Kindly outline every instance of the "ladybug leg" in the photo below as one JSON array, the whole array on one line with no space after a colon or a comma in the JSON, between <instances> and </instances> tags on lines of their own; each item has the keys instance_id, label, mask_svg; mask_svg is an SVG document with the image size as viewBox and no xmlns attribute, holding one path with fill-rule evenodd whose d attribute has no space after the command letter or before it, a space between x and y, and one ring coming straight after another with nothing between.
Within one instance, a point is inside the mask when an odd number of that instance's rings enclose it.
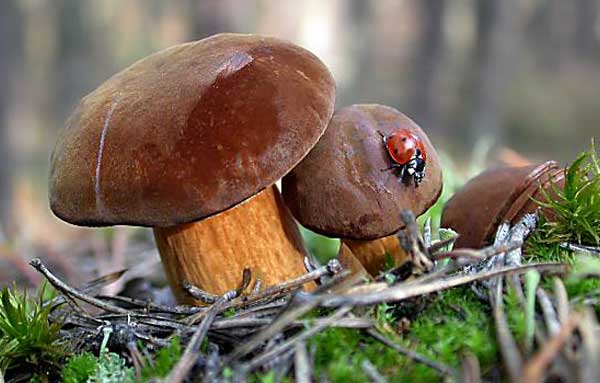
<instances>
[{"instance_id":1,"label":"ladybug leg","mask_svg":"<svg viewBox=\"0 0 600 383\"><path fill-rule=\"evenodd\" d=\"M379 130L377 131L378 133L381 137L383 141L384 145L387 144L388 137L380 131Z\"/></svg>"},{"instance_id":2,"label":"ladybug leg","mask_svg":"<svg viewBox=\"0 0 600 383\"><path fill-rule=\"evenodd\" d=\"M401 168L403 169L404 167L403 165L395 164L397 163L392 163L389 167L381 169L382 172L396 169Z\"/></svg>"}]
</instances>

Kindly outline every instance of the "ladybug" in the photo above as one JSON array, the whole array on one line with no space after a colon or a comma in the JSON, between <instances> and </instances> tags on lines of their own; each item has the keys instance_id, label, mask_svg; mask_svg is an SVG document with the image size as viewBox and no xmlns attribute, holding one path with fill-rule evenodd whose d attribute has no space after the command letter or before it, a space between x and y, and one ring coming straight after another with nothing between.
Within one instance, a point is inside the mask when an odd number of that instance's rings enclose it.
<instances>
[{"instance_id":1,"label":"ladybug","mask_svg":"<svg viewBox=\"0 0 600 383\"><path fill-rule=\"evenodd\" d=\"M398 170L400 178L405 179L412 176L416 188L419 184L423 179L425 174L424 172L426 164L427 156L422 140L417 136L407 129L401 129L387 136L380 132L384 146L393 163L387 168L381 170Z\"/></svg>"}]
</instances>

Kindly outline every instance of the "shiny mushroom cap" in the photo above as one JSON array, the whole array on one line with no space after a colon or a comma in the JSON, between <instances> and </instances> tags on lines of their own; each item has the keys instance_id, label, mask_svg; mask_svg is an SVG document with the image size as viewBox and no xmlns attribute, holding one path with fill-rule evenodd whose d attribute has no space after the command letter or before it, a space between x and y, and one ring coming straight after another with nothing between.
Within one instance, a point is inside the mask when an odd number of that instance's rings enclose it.
<instances>
[{"instance_id":1,"label":"shiny mushroom cap","mask_svg":"<svg viewBox=\"0 0 600 383\"><path fill-rule=\"evenodd\" d=\"M305 159L283 179L283 196L295 217L305 226L324 235L363 240L380 238L392 234L402 228L403 224L398 216L403 209L411 209L417 217L434 204L442 191L442 177L437 155L428 137L417 124L394 108L378 105L354 105L336 111L323 137ZM427 155L424 180L417 186L412 182L404 182L395 171L385 170L392 162L381 136L388 136L405 128L422 141Z\"/></svg>"},{"instance_id":2,"label":"shiny mushroom cap","mask_svg":"<svg viewBox=\"0 0 600 383\"><path fill-rule=\"evenodd\" d=\"M144 226L167 226L194 221L220 212L247 199L285 175L306 155L322 135L333 112L335 85L330 72L315 55L291 43L276 39L249 35L221 34L202 40L174 46L142 59L114 76L81 100L62 131L51 158L49 194L51 208L58 217L75 224L93 226L128 224Z\"/></svg>"},{"instance_id":3,"label":"shiny mushroom cap","mask_svg":"<svg viewBox=\"0 0 600 383\"><path fill-rule=\"evenodd\" d=\"M446 204L443 211L441 222L441 226L445 228L451 228L461 234L454 246L461 247L479 248L490 242L498 226L503 222L514 223L525 214L535 212L538 207L537 201L544 201L544 196L540 191L540 187L544 188L546 192L552 194L552 184L562 188L564 182L563 171L554 160L543 163L519 167L500 167L487 170L467 182Z\"/></svg>"}]
</instances>

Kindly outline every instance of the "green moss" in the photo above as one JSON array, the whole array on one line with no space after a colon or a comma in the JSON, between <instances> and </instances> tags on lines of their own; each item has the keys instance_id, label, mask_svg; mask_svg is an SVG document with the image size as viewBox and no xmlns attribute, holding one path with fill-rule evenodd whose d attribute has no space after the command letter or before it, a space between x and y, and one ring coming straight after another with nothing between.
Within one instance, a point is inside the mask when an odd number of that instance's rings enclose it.
<instances>
[{"instance_id":1,"label":"green moss","mask_svg":"<svg viewBox=\"0 0 600 383\"><path fill-rule=\"evenodd\" d=\"M62 371L61 375L64 383L85 383L96 371L98 363L97 357L88 352L86 352L69 358Z\"/></svg>"},{"instance_id":2,"label":"green moss","mask_svg":"<svg viewBox=\"0 0 600 383\"><path fill-rule=\"evenodd\" d=\"M394 307L387 305L379 305L375 311L378 325L393 341L418 352L433 360L439 361L454 367L459 365L461 351L468 350L479 358L483 368L491 366L497 361L497 349L492 321L486 306L467 288L457 288L439 294L420 312L407 333L400 335L393 333L398 318L393 316ZM431 368L408 359L359 330L331 328L316 336L309 342L317 348L315 366L317 376L324 376L332 382L363 382L369 380L359 366L367 359L392 382L428 381L429 382L442 381L440 374Z\"/></svg>"},{"instance_id":3,"label":"green moss","mask_svg":"<svg viewBox=\"0 0 600 383\"><path fill-rule=\"evenodd\" d=\"M539 230L541 234L540 238L544 243L553 244L563 242L573 242L581 244L600 245L600 160L597 155L593 141L588 151L582 153L565 171L565 183L562 191L553 184L553 195L544 192L544 198L547 202L539 204L552 211L552 216L545 219Z\"/></svg>"},{"instance_id":4,"label":"green moss","mask_svg":"<svg viewBox=\"0 0 600 383\"><path fill-rule=\"evenodd\" d=\"M496 359L497 349L492 319L487 306L479 300L469 288L456 288L441 293L429 307L421 313L413 325L410 333L414 338L414 342L418 342L423 353L431 356L450 365L457 366L459 362L459 356L462 350L468 350L477 356L483 367L493 364Z\"/></svg>"},{"instance_id":5,"label":"green moss","mask_svg":"<svg viewBox=\"0 0 600 383\"><path fill-rule=\"evenodd\" d=\"M145 382L154 377L160 377L158 378L166 377L179 360L182 354L182 349L179 338L175 336L168 346L160 349L153 357L152 364L148 360L145 366L141 371L140 381Z\"/></svg>"},{"instance_id":6,"label":"green moss","mask_svg":"<svg viewBox=\"0 0 600 383\"><path fill-rule=\"evenodd\" d=\"M513 289L508 289L508 292L504 295L505 310L509 327L516 341L523 344L525 340L526 328L526 315L520 303L517 295Z\"/></svg>"},{"instance_id":7,"label":"green moss","mask_svg":"<svg viewBox=\"0 0 600 383\"><path fill-rule=\"evenodd\" d=\"M49 317L52 307L48 305L44 306L44 296L47 295L45 285L41 286L35 299L17 291L16 286L12 289L4 288L0 296L0 370L5 371L16 368L26 371L31 370L35 372L45 373L55 370L59 362L67 355L64 342L59 334L60 324L55 322L50 324Z\"/></svg>"}]
</instances>

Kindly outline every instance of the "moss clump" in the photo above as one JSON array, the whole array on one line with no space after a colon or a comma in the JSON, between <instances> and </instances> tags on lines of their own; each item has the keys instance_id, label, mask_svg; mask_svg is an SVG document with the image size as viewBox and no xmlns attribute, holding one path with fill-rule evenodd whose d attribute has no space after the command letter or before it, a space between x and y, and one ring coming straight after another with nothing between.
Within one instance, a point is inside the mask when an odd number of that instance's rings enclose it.
<instances>
[{"instance_id":1,"label":"moss clump","mask_svg":"<svg viewBox=\"0 0 600 383\"><path fill-rule=\"evenodd\" d=\"M4 288L0 295L0 371L8 373L13 369L23 371L29 371L46 375L51 375L55 373L59 364L67 354L65 343L59 333L61 324L49 322L49 317L52 309L52 305L44 305L44 297L48 294L45 283L39 290L35 300L24 293L19 293L16 288Z\"/></svg>"},{"instance_id":2,"label":"moss clump","mask_svg":"<svg viewBox=\"0 0 600 383\"><path fill-rule=\"evenodd\" d=\"M393 341L418 352L429 358L454 367L459 365L461 352L467 350L477 356L484 369L488 366L493 366L497 359L497 349L492 321L486 306L478 300L474 293L467 288L456 288L436 295L414 321L407 332L403 334L395 334L392 329L396 328L398 318L389 314L395 309L381 304L376 310L378 326ZM412 361L359 330L331 328L314 337L310 342L317 349L315 362L316 376L324 376L332 382L368 382L368 378L359 367L364 360L368 360L391 381L398 382L426 381L431 382L442 381L443 377L436 371L427 366Z\"/></svg>"},{"instance_id":3,"label":"moss clump","mask_svg":"<svg viewBox=\"0 0 600 383\"><path fill-rule=\"evenodd\" d=\"M537 229L528 242L526 259L530 261L560 261L573 262L573 254L560 248L559 244L565 242L600 246L600 160L596 152L593 140L590 149L579 156L565 171L565 182L564 187L561 191L556 185L552 185L554 195L544 192L543 196L545 201L538 204L552 212L549 216L542 215Z\"/></svg>"}]
</instances>

